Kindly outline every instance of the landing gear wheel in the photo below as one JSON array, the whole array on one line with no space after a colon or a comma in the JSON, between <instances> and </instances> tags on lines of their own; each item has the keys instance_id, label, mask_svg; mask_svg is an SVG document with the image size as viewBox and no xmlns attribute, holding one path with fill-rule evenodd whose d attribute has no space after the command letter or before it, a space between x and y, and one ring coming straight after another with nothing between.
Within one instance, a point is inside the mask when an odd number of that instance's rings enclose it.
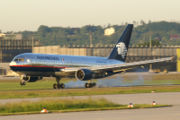
<instances>
[{"instance_id":1,"label":"landing gear wheel","mask_svg":"<svg viewBox=\"0 0 180 120\"><path fill-rule=\"evenodd\" d=\"M58 88L57 84L53 84L53 88L56 89Z\"/></svg>"},{"instance_id":2,"label":"landing gear wheel","mask_svg":"<svg viewBox=\"0 0 180 120\"><path fill-rule=\"evenodd\" d=\"M90 88L90 84L89 83L85 83L85 88Z\"/></svg>"},{"instance_id":3,"label":"landing gear wheel","mask_svg":"<svg viewBox=\"0 0 180 120\"><path fill-rule=\"evenodd\" d=\"M26 85L26 82L24 81L20 81L20 85L22 86Z\"/></svg>"},{"instance_id":4,"label":"landing gear wheel","mask_svg":"<svg viewBox=\"0 0 180 120\"><path fill-rule=\"evenodd\" d=\"M90 87L92 87L96 86L96 83L90 83Z\"/></svg>"},{"instance_id":5,"label":"landing gear wheel","mask_svg":"<svg viewBox=\"0 0 180 120\"><path fill-rule=\"evenodd\" d=\"M59 84L55 84L57 83L53 84L53 88L56 89L61 89L65 88L65 85L63 83Z\"/></svg>"},{"instance_id":6,"label":"landing gear wheel","mask_svg":"<svg viewBox=\"0 0 180 120\"><path fill-rule=\"evenodd\" d=\"M95 86L97 84L95 83L85 83L85 88L91 88Z\"/></svg>"},{"instance_id":7,"label":"landing gear wheel","mask_svg":"<svg viewBox=\"0 0 180 120\"><path fill-rule=\"evenodd\" d=\"M62 83L60 84L58 84L57 87L58 89L62 89L66 86Z\"/></svg>"},{"instance_id":8,"label":"landing gear wheel","mask_svg":"<svg viewBox=\"0 0 180 120\"><path fill-rule=\"evenodd\" d=\"M65 87L65 86L62 82L60 85L60 88L64 89Z\"/></svg>"},{"instance_id":9,"label":"landing gear wheel","mask_svg":"<svg viewBox=\"0 0 180 120\"><path fill-rule=\"evenodd\" d=\"M95 81L93 84L92 82L92 87L96 86L96 85Z\"/></svg>"}]
</instances>

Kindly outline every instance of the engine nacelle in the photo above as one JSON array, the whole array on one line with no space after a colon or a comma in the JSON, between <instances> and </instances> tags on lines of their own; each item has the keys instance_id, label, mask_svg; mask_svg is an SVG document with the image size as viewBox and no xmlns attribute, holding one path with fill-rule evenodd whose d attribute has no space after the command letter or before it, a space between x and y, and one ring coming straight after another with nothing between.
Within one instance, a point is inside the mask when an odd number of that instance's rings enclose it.
<instances>
[{"instance_id":1,"label":"engine nacelle","mask_svg":"<svg viewBox=\"0 0 180 120\"><path fill-rule=\"evenodd\" d=\"M86 81L86 80L95 79L103 78L116 74L112 72L114 71L96 71L94 72L88 69L81 69L75 72L75 78L79 80Z\"/></svg>"},{"instance_id":2,"label":"engine nacelle","mask_svg":"<svg viewBox=\"0 0 180 120\"><path fill-rule=\"evenodd\" d=\"M37 80L41 80L43 78L41 77L30 77L29 81L27 82L36 82Z\"/></svg>"},{"instance_id":3,"label":"engine nacelle","mask_svg":"<svg viewBox=\"0 0 180 120\"><path fill-rule=\"evenodd\" d=\"M29 82L34 82L38 80L40 80L44 77L36 76L32 76L34 77L30 76L21 76L21 79L26 81Z\"/></svg>"},{"instance_id":4,"label":"engine nacelle","mask_svg":"<svg viewBox=\"0 0 180 120\"><path fill-rule=\"evenodd\" d=\"M77 71L76 70L75 75L76 79L84 81L89 80L93 78L93 72L91 70L85 69L81 69Z\"/></svg>"}]
</instances>

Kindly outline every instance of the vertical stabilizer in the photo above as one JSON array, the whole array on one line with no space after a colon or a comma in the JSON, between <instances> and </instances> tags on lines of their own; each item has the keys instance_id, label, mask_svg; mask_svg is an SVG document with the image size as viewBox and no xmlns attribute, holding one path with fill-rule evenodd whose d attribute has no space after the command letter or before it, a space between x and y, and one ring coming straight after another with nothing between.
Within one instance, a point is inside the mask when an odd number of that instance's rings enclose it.
<instances>
[{"instance_id":1,"label":"vertical stabilizer","mask_svg":"<svg viewBox=\"0 0 180 120\"><path fill-rule=\"evenodd\" d=\"M114 47L108 58L109 59L114 59L119 60L125 62L128 49L131 36L133 27L133 24L128 24L128 25L121 36L117 43Z\"/></svg>"}]
</instances>

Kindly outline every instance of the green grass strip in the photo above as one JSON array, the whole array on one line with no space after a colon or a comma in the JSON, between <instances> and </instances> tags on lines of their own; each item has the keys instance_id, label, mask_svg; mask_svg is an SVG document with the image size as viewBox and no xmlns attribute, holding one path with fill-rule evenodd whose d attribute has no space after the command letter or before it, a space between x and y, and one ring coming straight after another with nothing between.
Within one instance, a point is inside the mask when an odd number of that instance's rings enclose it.
<instances>
[{"instance_id":1,"label":"green grass strip","mask_svg":"<svg viewBox=\"0 0 180 120\"><path fill-rule=\"evenodd\" d=\"M29 98L46 97L54 97L71 96L81 96L96 95L100 95L117 94L128 94L143 93L160 92L180 92L180 85L175 85L177 86L144 86L126 87L122 87L104 88L99 88L81 89L73 89L55 90L32 90L14 91L0 91L0 99L21 98Z\"/></svg>"},{"instance_id":2,"label":"green grass strip","mask_svg":"<svg viewBox=\"0 0 180 120\"><path fill-rule=\"evenodd\" d=\"M43 107L46 107L50 113L55 112L75 112L86 111L90 111L109 110L114 110L125 109L129 109L127 105L124 105L116 104L106 100L107 99L82 99L84 100L78 99L65 99L61 100L46 100L35 102L28 102L26 101L18 103L10 103L2 105L0 105L0 115L10 115L29 114L39 114ZM143 104L144 105L135 105L133 106L135 107L130 109L145 108L164 107L170 106L168 105L157 105L155 106Z\"/></svg>"}]
</instances>

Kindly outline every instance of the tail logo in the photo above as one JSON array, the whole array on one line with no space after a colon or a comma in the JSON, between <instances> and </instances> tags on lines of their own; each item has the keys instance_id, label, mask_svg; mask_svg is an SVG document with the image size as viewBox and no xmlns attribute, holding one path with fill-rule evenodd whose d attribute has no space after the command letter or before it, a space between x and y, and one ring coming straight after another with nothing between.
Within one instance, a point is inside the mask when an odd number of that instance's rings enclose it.
<instances>
[{"instance_id":1,"label":"tail logo","mask_svg":"<svg viewBox=\"0 0 180 120\"><path fill-rule=\"evenodd\" d=\"M116 46L118 54L119 55L123 56L121 57L124 58L125 58L127 51L127 49L124 43L125 42L121 42L116 45Z\"/></svg>"}]
</instances>

